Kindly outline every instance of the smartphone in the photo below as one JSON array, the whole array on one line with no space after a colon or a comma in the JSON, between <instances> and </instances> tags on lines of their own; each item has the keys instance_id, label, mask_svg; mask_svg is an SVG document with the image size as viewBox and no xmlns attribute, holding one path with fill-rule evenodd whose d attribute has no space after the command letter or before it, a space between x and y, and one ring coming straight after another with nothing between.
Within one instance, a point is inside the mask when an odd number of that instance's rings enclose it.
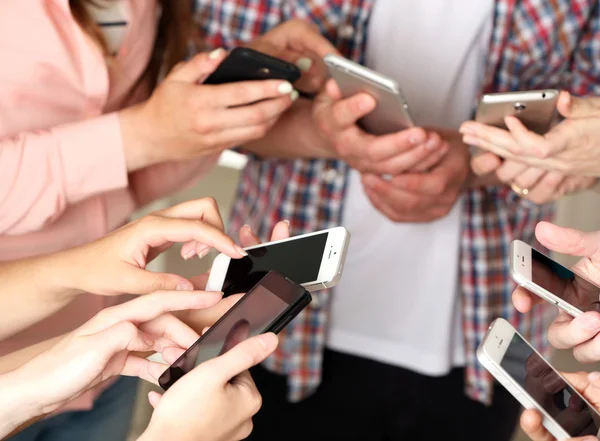
<instances>
[{"instance_id":1,"label":"smartphone","mask_svg":"<svg viewBox=\"0 0 600 441\"><path fill-rule=\"evenodd\" d=\"M592 304L600 301L600 287L570 270L522 241L516 240L511 243L511 254L510 267L512 277L518 284L547 301L557 306L569 314L575 317L592 308Z\"/></svg>"},{"instance_id":2,"label":"smartphone","mask_svg":"<svg viewBox=\"0 0 600 441\"><path fill-rule=\"evenodd\" d=\"M326 55L324 60L331 76L336 82L343 96L347 98L358 93L366 93L374 97L378 106L369 114L359 120L359 124L365 131L377 135L382 135L397 132L415 126L409 112L409 106L396 81L350 60L336 55Z\"/></svg>"},{"instance_id":3,"label":"smartphone","mask_svg":"<svg viewBox=\"0 0 600 441\"><path fill-rule=\"evenodd\" d=\"M301 76L301 72L296 65L249 48L242 47L238 47L233 49L225 59L209 77L205 80L203 84L211 84L215 85L235 82L273 79L286 80L292 84L298 80Z\"/></svg>"},{"instance_id":4,"label":"smartphone","mask_svg":"<svg viewBox=\"0 0 600 441\"><path fill-rule=\"evenodd\" d=\"M340 280L349 244L350 235L344 227L336 227L329 229L293 237L287 239L265 243L245 249L249 255L239 259L232 259L223 254L218 255L213 262L206 288L209 291L222 291L225 296L245 292L262 278L268 271L275 270L311 291L333 287Z\"/></svg>"},{"instance_id":5,"label":"smartphone","mask_svg":"<svg viewBox=\"0 0 600 441\"><path fill-rule=\"evenodd\" d=\"M243 340L256 335L269 332L278 333L310 303L312 299L310 295L304 288L277 272L271 271L266 275L253 287L211 327L178 359L159 377L159 385L166 390L180 378L201 363L224 353Z\"/></svg>"},{"instance_id":6,"label":"smartphone","mask_svg":"<svg viewBox=\"0 0 600 441\"><path fill-rule=\"evenodd\" d=\"M545 90L537 90L487 94L482 97L479 103L476 113L476 121L489 125L501 128L506 129L504 118L507 116L515 116L530 130L536 133L543 135L549 130L556 119L557 115L556 107L559 94L559 91L554 89L547 89Z\"/></svg>"},{"instance_id":7,"label":"smartphone","mask_svg":"<svg viewBox=\"0 0 600 441\"><path fill-rule=\"evenodd\" d=\"M569 384L563 376L551 365L504 319L497 319L491 325L477 351L478 361L527 409L536 409L542 414L544 427L559 441L574 437L589 435L597 436L600 426L600 415L588 401L573 388Z\"/></svg>"}]
</instances>

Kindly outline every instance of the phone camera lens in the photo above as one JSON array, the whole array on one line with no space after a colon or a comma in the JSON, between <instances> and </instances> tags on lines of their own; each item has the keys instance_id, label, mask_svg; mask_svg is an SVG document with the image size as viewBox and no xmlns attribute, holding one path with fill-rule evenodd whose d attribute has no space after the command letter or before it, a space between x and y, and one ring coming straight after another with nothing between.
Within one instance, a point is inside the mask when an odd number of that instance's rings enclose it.
<instances>
[{"instance_id":1,"label":"phone camera lens","mask_svg":"<svg viewBox=\"0 0 600 441\"><path fill-rule=\"evenodd\" d=\"M542 93L542 98L546 98L546 93Z\"/></svg>"},{"instance_id":2,"label":"phone camera lens","mask_svg":"<svg viewBox=\"0 0 600 441\"><path fill-rule=\"evenodd\" d=\"M514 108L517 113L519 113L525 110L526 109L526 105L522 103L515 103Z\"/></svg>"},{"instance_id":3,"label":"phone camera lens","mask_svg":"<svg viewBox=\"0 0 600 441\"><path fill-rule=\"evenodd\" d=\"M265 67L258 70L258 74L262 77L264 78L268 77L270 73L270 69Z\"/></svg>"}]
</instances>

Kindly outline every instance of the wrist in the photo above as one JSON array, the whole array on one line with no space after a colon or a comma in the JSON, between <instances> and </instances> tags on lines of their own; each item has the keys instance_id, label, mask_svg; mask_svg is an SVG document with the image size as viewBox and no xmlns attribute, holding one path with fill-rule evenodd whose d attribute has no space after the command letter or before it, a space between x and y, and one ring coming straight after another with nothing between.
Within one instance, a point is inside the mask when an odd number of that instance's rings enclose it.
<instances>
[{"instance_id":1,"label":"wrist","mask_svg":"<svg viewBox=\"0 0 600 441\"><path fill-rule=\"evenodd\" d=\"M152 148L156 138L152 134L152 124L147 122L145 107L145 102L122 110L118 113L119 117L127 170L131 172L147 167L156 163L160 162L160 158L154 158L151 152L156 151L156 149Z\"/></svg>"}]
</instances>

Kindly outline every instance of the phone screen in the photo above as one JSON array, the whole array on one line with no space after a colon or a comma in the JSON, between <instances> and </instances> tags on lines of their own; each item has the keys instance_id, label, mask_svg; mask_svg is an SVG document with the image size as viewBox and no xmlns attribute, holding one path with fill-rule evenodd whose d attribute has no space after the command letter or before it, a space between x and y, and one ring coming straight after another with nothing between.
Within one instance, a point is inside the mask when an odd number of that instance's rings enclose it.
<instances>
[{"instance_id":1,"label":"phone screen","mask_svg":"<svg viewBox=\"0 0 600 441\"><path fill-rule=\"evenodd\" d=\"M513 379L517 381L524 390L568 433L573 437L588 435L596 436L600 428L600 415L565 381L557 374L543 358L539 356L523 338L515 333L500 364Z\"/></svg>"},{"instance_id":2,"label":"phone screen","mask_svg":"<svg viewBox=\"0 0 600 441\"><path fill-rule=\"evenodd\" d=\"M222 288L224 295L246 292L257 283L271 270L278 272L299 284L317 281L322 261L324 257L329 231L302 238L247 250L248 255L240 259L231 259Z\"/></svg>"},{"instance_id":3,"label":"phone screen","mask_svg":"<svg viewBox=\"0 0 600 441\"><path fill-rule=\"evenodd\" d=\"M160 383L162 387L169 386L200 363L219 356L245 339L268 331L271 325L290 305L260 284L257 288L243 298L230 309L220 322L215 325L198 340L161 376Z\"/></svg>"},{"instance_id":4,"label":"phone screen","mask_svg":"<svg viewBox=\"0 0 600 441\"><path fill-rule=\"evenodd\" d=\"M599 287L577 275L567 268L536 250L532 248L532 282L582 310L586 311L590 309L591 304L600 300L600 287Z\"/></svg>"}]
</instances>

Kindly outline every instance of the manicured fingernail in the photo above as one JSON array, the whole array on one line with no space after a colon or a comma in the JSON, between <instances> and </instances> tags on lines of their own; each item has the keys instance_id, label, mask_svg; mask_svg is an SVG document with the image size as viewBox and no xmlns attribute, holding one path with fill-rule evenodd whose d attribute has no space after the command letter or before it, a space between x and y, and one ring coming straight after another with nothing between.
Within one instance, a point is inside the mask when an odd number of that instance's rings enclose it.
<instances>
[{"instance_id":1,"label":"manicured fingernail","mask_svg":"<svg viewBox=\"0 0 600 441\"><path fill-rule=\"evenodd\" d=\"M283 220L283 221L289 228L290 224L290 221L288 220Z\"/></svg>"},{"instance_id":2,"label":"manicured fingernail","mask_svg":"<svg viewBox=\"0 0 600 441\"><path fill-rule=\"evenodd\" d=\"M234 245L235 248L237 252L243 256L247 256L248 255L246 251L244 249L237 245Z\"/></svg>"},{"instance_id":3,"label":"manicured fingernail","mask_svg":"<svg viewBox=\"0 0 600 441\"><path fill-rule=\"evenodd\" d=\"M196 251L195 250L191 250L183 256L184 261L185 260L188 260L195 256L196 255Z\"/></svg>"},{"instance_id":4,"label":"manicured fingernail","mask_svg":"<svg viewBox=\"0 0 600 441\"><path fill-rule=\"evenodd\" d=\"M305 57L301 57L296 61L296 65L302 72L306 72L307 71L312 67L313 61L309 58Z\"/></svg>"},{"instance_id":5,"label":"manicured fingernail","mask_svg":"<svg viewBox=\"0 0 600 441\"><path fill-rule=\"evenodd\" d=\"M194 289L193 285L188 281L180 281L176 287L176 290L179 291L193 291Z\"/></svg>"},{"instance_id":6,"label":"manicured fingernail","mask_svg":"<svg viewBox=\"0 0 600 441\"><path fill-rule=\"evenodd\" d=\"M297 90L293 90L290 95L290 97L292 101L293 102L297 100L299 96L299 92Z\"/></svg>"},{"instance_id":7,"label":"manicured fingernail","mask_svg":"<svg viewBox=\"0 0 600 441\"><path fill-rule=\"evenodd\" d=\"M210 250L210 248L209 247L205 247L207 248L200 251L197 253L198 257L198 259L201 259L205 257L209 254Z\"/></svg>"},{"instance_id":8,"label":"manicured fingernail","mask_svg":"<svg viewBox=\"0 0 600 441\"><path fill-rule=\"evenodd\" d=\"M224 50L223 48L219 48L210 52L208 56L209 59L214 60L220 57Z\"/></svg>"},{"instance_id":9,"label":"manicured fingernail","mask_svg":"<svg viewBox=\"0 0 600 441\"><path fill-rule=\"evenodd\" d=\"M280 83L278 87L278 92L283 95L288 94L292 94L290 93L294 90L292 85L288 82L282 82L284 83Z\"/></svg>"},{"instance_id":10,"label":"manicured fingernail","mask_svg":"<svg viewBox=\"0 0 600 441\"><path fill-rule=\"evenodd\" d=\"M145 334L144 333L143 338L144 340L147 345L151 347L154 346L155 342L156 341L149 336Z\"/></svg>"}]
</instances>

